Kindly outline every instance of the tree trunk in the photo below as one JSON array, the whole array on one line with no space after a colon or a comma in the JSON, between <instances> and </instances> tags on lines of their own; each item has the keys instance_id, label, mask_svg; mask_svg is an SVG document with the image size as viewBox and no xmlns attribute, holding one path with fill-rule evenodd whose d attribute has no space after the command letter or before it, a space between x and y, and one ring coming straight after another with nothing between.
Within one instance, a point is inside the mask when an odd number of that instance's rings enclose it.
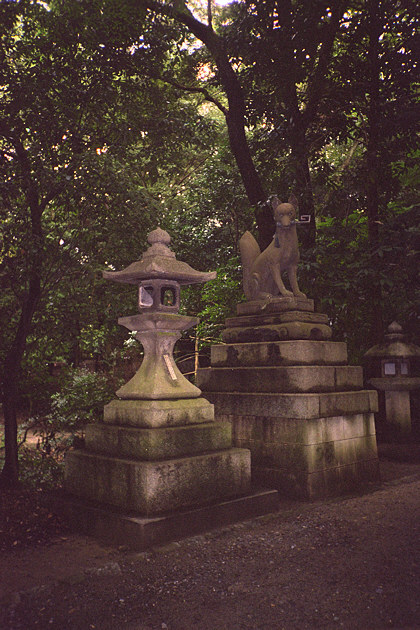
<instances>
[{"instance_id":1,"label":"tree trunk","mask_svg":"<svg viewBox=\"0 0 420 630\"><path fill-rule=\"evenodd\" d=\"M255 168L246 137L245 130L244 116L242 112L244 108L243 98L239 84L233 88L228 81L222 81L228 96L229 104L229 110L226 115L226 119L231 150L237 164L249 202L254 207L260 246L263 250L272 240L275 228L272 210L270 206L264 203L267 199L267 194L264 190L261 180ZM240 94L234 93L240 91Z\"/></svg>"},{"instance_id":2,"label":"tree trunk","mask_svg":"<svg viewBox=\"0 0 420 630\"><path fill-rule=\"evenodd\" d=\"M225 114L231 151L237 164L248 199L255 212L260 248L264 249L272 240L275 228L272 210L266 202L268 197L254 164L245 131L245 103L241 86L228 58L222 42L211 30L206 38L202 39L212 54L218 69L220 81L226 93L228 101L228 108Z\"/></svg>"},{"instance_id":3,"label":"tree trunk","mask_svg":"<svg viewBox=\"0 0 420 630\"><path fill-rule=\"evenodd\" d=\"M18 481L17 411L18 401L18 385L22 360L34 313L37 307L41 294L41 271L44 243L41 218L47 203L53 198L55 193L51 190L40 204L37 180L32 175L30 160L22 142L10 131L6 129L5 135L11 140L14 146L21 170L25 196L30 217L31 227L31 240L29 244L33 254L28 264L28 290L23 303L19 322L14 339L5 358L3 369L5 446L5 462L0 477L0 484L16 485Z\"/></svg>"},{"instance_id":4,"label":"tree trunk","mask_svg":"<svg viewBox=\"0 0 420 630\"><path fill-rule=\"evenodd\" d=\"M369 245L373 270L370 299L371 309L370 336L370 344L374 345L382 340L384 329L383 325L382 292L380 281L380 270L382 262L378 254L378 248L380 244L379 223L379 189L378 184L380 163L379 162L379 100L380 96L379 87L380 64L379 53L379 39L381 32L381 23L379 15L379 0L368 0L368 32L369 38L367 59L368 63L368 88L369 104L367 117L368 121L368 139L366 157L367 178L366 189L366 198L368 221L368 231Z\"/></svg>"},{"instance_id":5,"label":"tree trunk","mask_svg":"<svg viewBox=\"0 0 420 630\"><path fill-rule=\"evenodd\" d=\"M5 458L4 466L0 475L0 486L15 486L18 482L18 457L17 434L17 394L16 390L17 374L11 374L9 378L4 380L4 393L3 402L4 424Z\"/></svg>"},{"instance_id":6,"label":"tree trunk","mask_svg":"<svg viewBox=\"0 0 420 630\"><path fill-rule=\"evenodd\" d=\"M22 308L21 316L15 337L4 363L3 383L4 387L4 405L5 457L4 465L0 475L0 484L13 486L18 484L19 471L18 462L17 429L18 387L21 364L26 345L26 341L30 331L32 319L40 297L41 291L39 274L34 270L30 280L27 297Z\"/></svg>"},{"instance_id":7,"label":"tree trunk","mask_svg":"<svg viewBox=\"0 0 420 630\"><path fill-rule=\"evenodd\" d=\"M313 193L309 165L309 154L306 137L306 130L300 123L300 117L299 114L290 129L290 140L292 164L295 187L294 193L297 197L299 202L299 215L310 215L310 222L307 226L300 229L300 240L304 248L311 248L315 246L316 235L315 214Z\"/></svg>"}]
</instances>

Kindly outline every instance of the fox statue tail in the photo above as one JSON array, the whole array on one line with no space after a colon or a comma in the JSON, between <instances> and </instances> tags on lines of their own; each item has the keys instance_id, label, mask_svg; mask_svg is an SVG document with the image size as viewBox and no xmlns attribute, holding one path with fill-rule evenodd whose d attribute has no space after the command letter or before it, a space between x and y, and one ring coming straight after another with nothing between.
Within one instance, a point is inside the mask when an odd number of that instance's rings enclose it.
<instances>
[{"instance_id":1,"label":"fox statue tail","mask_svg":"<svg viewBox=\"0 0 420 630\"><path fill-rule=\"evenodd\" d=\"M251 272L252 266L255 260L261 253L259 246L253 235L247 230L239 240L239 245L241 256L243 275L243 287L245 295L248 300L252 300L254 296L255 288L253 285Z\"/></svg>"}]
</instances>

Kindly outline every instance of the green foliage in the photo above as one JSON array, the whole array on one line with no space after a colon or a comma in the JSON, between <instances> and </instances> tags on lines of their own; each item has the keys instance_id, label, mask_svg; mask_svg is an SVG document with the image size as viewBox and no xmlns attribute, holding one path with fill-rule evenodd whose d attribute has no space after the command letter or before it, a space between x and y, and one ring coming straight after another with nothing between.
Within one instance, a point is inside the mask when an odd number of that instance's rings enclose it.
<instances>
[{"instance_id":1,"label":"green foliage","mask_svg":"<svg viewBox=\"0 0 420 630\"><path fill-rule=\"evenodd\" d=\"M25 486L52 488L62 485L64 470L64 454L72 446L79 444L83 438L84 427L90 422L98 421L102 418L103 407L112 397L112 388L110 379L101 374L94 373L84 369L69 370L61 378L61 389L50 396L49 414L44 407L40 414L31 418L19 428L21 442L19 450L20 480ZM37 440L36 445L28 444L26 440L29 431Z\"/></svg>"},{"instance_id":2,"label":"green foliage","mask_svg":"<svg viewBox=\"0 0 420 630\"><path fill-rule=\"evenodd\" d=\"M420 333L416 306L420 303L420 292L417 280L417 261L420 229L415 220L418 208L411 205L405 206L403 191L399 201L392 202L386 213L382 216L381 237L378 247L372 250L368 247L367 218L363 212L354 212L343 219L328 217L317 225L317 244L314 252L304 252L300 273L302 281L301 285L316 302L317 309L328 313L333 330L334 339L348 341L350 361L360 365L364 354L371 345L369 319L371 310L370 297L373 283L380 281L383 297L381 307L385 323L389 325L394 319L401 323L409 338L416 342ZM411 195L413 191L407 190L406 194Z\"/></svg>"},{"instance_id":3,"label":"green foliage","mask_svg":"<svg viewBox=\"0 0 420 630\"><path fill-rule=\"evenodd\" d=\"M36 448L29 446L24 446L19 449L20 480L24 486L28 486L37 490L40 488L53 489L61 486L64 478L64 460L63 455L53 451L48 453L42 448Z\"/></svg>"},{"instance_id":4,"label":"green foliage","mask_svg":"<svg viewBox=\"0 0 420 630\"><path fill-rule=\"evenodd\" d=\"M87 423L100 420L102 415L104 405L112 399L112 392L107 378L103 375L83 369L70 370L59 392L55 393L51 399L51 412L47 418L48 425L56 432L69 432L74 435L83 433L83 429Z\"/></svg>"},{"instance_id":5,"label":"green foliage","mask_svg":"<svg viewBox=\"0 0 420 630\"><path fill-rule=\"evenodd\" d=\"M242 271L239 257L235 256L228 259L225 265L221 266L217 269L217 278L205 284L201 294L202 307L199 313L200 321L197 327L197 335L199 338L199 347L208 346L218 341L223 328L225 319L234 315L236 311L236 305L243 300L242 281Z\"/></svg>"}]
</instances>

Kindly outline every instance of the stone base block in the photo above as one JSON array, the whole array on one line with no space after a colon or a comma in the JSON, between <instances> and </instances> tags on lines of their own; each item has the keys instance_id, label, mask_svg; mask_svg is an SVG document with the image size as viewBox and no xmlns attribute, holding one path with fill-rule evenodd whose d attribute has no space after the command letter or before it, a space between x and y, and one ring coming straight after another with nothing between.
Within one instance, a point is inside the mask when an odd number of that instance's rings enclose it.
<instances>
[{"instance_id":1,"label":"stone base block","mask_svg":"<svg viewBox=\"0 0 420 630\"><path fill-rule=\"evenodd\" d=\"M365 488L369 484L380 482L379 461L377 457L372 459L356 462L342 466L310 473L302 471L293 471L274 468L253 468L253 480L258 483L264 483L267 487L278 488L280 496L299 499L310 500L331 496L337 496Z\"/></svg>"},{"instance_id":2,"label":"stone base block","mask_svg":"<svg viewBox=\"0 0 420 630\"><path fill-rule=\"evenodd\" d=\"M237 305L237 315L257 315L273 313L278 313L297 310L307 312L314 312L314 302L312 299L297 297L282 297L273 297L269 300L254 300L241 303Z\"/></svg>"},{"instance_id":3,"label":"stone base block","mask_svg":"<svg viewBox=\"0 0 420 630\"><path fill-rule=\"evenodd\" d=\"M310 420L318 418L374 412L378 412L378 403L377 392L372 390L362 390L345 392L285 394L275 393L237 393L206 391L206 398L214 404L216 420L222 420L227 416L258 416L274 418L293 418Z\"/></svg>"},{"instance_id":4,"label":"stone base block","mask_svg":"<svg viewBox=\"0 0 420 630\"><path fill-rule=\"evenodd\" d=\"M114 458L80 450L70 451L66 456L65 487L67 491L77 496L123 508L147 516L186 507L202 505L209 502L243 494L249 492L250 476L250 452L243 449L230 448L226 450L162 461L139 461L131 459Z\"/></svg>"},{"instance_id":5,"label":"stone base block","mask_svg":"<svg viewBox=\"0 0 420 630\"><path fill-rule=\"evenodd\" d=\"M377 458L376 436L367 436L349 439L313 444L300 444L270 443L242 440L237 441L238 446L245 448L245 443L251 451L252 455L252 466L259 468L278 468L284 470L312 473L348 465Z\"/></svg>"},{"instance_id":6,"label":"stone base block","mask_svg":"<svg viewBox=\"0 0 420 630\"><path fill-rule=\"evenodd\" d=\"M197 375L197 384L203 391L230 392L251 392L258 393L262 392L273 393L330 392L361 389L363 385L363 373L360 366L269 366L255 368L251 367L219 368L213 367L199 369Z\"/></svg>"},{"instance_id":7,"label":"stone base block","mask_svg":"<svg viewBox=\"0 0 420 630\"><path fill-rule=\"evenodd\" d=\"M316 446L331 443L346 442L350 440L368 437L375 437L375 422L373 413L361 413L357 414L307 419L301 418L285 418L277 417L225 415L221 414L218 418L223 424L228 422L232 424L233 442L247 443L251 445L264 444L270 447L274 445L301 446Z\"/></svg>"},{"instance_id":8,"label":"stone base block","mask_svg":"<svg viewBox=\"0 0 420 630\"><path fill-rule=\"evenodd\" d=\"M317 324L329 324L329 319L327 315L323 313L314 313L302 311L297 311L293 310L284 312L259 315L252 315L237 317L233 317L225 319L225 328L231 328L238 327L242 328L253 327L257 327L267 325L274 325L283 323L298 322L303 322Z\"/></svg>"},{"instance_id":9,"label":"stone base block","mask_svg":"<svg viewBox=\"0 0 420 630\"><path fill-rule=\"evenodd\" d=\"M235 446L250 449L251 455L253 482L278 489L284 495L299 498L313 498L326 496L348 490L366 481L378 481L378 462L374 418L374 413L365 413L307 420L296 418L278 418L247 416L222 416L224 421L231 421Z\"/></svg>"},{"instance_id":10,"label":"stone base block","mask_svg":"<svg viewBox=\"0 0 420 630\"><path fill-rule=\"evenodd\" d=\"M140 551L178 539L197 534L276 511L278 507L278 493L274 490L254 490L245 496L218 502L209 505L183 511L174 511L169 514L151 518L135 516L69 496L58 497L57 505L67 518L74 529L95 537L107 544L126 546L133 550Z\"/></svg>"},{"instance_id":11,"label":"stone base block","mask_svg":"<svg viewBox=\"0 0 420 630\"><path fill-rule=\"evenodd\" d=\"M152 401L146 400L114 400L104 406L104 423L141 427L155 427L178 426L211 422L214 418L213 406L204 398L195 398L197 399L163 400Z\"/></svg>"},{"instance_id":12,"label":"stone base block","mask_svg":"<svg viewBox=\"0 0 420 630\"><path fill-rule=\"evenodd\" d=\"M223 449L231 448L231 423L219 423L211 422L202 424L177 427L145 428L124 427L115 425L103 424L88 424L85 431L85 439L86 447L89 452L105 454L121 458L133 458L143 460L151 460L170 459L178 457Z\"/></svg>"},{"instance_id":13,"label":"stone base block","mask_svg":"<svg viewBox=\"0 0 420 630\"><path fill-rule=\"evenodd\" d=\"M347 365L347 348L346 343L342 342L298 340L294 341L287 341L258 343L220 344L211 347L211 361L212 367L253 367L279 365L333 365Z\"/></svg>"}]
</instances>

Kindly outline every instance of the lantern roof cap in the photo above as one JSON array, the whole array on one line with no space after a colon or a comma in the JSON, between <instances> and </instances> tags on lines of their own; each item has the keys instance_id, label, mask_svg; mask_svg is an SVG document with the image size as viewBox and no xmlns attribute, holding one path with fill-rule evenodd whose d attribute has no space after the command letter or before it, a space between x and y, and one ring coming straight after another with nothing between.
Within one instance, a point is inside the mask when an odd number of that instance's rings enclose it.
<instances>
[{"instance_id":1,"label":"lantern roof cap","mask_svg":"<svg viewBox=\"0 0 420 630\"><path fill-rule=\"evenodd\" d=\"M102 276L106 279L122 283L138 285L143 281L158 279L163 279L175 281L181 284L192 284L203 283L216 278L216 272L202 272L195 270L187 263L177 260L175 254L169 247L171 240L170 235L159 227L149 233L147 240L150 246L138 261L136 261L121 271L104 271Z\"/></svg>"},{"instance_id":2,"label":"lantern roof cap","mask_svg":"<svg viewBox=\"0 0 420 630\"><path fill-rule=\"evenodd\" d=\"M394 321L388 327L384 342L374 346L367 351L364 356L367 358L399 358L420 357L420 347L412 343L405 342L402 326L398 322Z\"/></svg>"}]
</instances>

